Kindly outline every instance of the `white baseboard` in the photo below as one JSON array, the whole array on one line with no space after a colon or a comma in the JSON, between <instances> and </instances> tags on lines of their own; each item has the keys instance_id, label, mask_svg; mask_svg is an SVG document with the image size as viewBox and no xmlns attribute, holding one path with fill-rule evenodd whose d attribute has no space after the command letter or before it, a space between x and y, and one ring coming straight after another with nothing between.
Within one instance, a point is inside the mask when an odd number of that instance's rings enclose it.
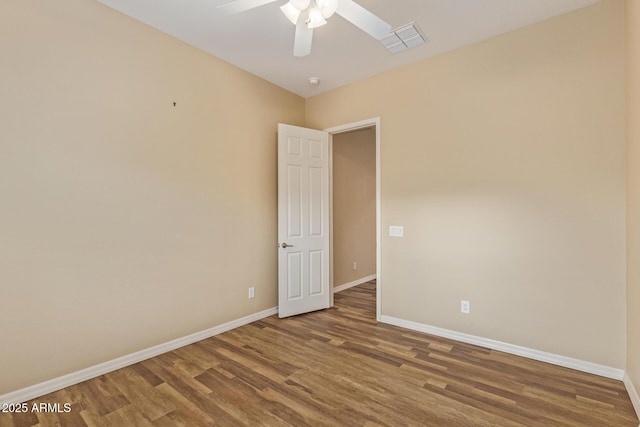
<instances>
[{"instance_id":1,"label":"white baseboard","mask_svg":"<svg viewBox=\"0 0 640 427\"><path fill-rule=\"evenodd\" d=\"M637 416L640 418L640 397L638 393L627 372L625 372L623 378L623 382L629 395L631 401L635 410Z\"/></svg>"},{"instance_id":2,"label":"white baseboard","mask_svg":"<svg viewBox=\"0 0 640 427\"><path fill-rule=\"evenodd\" d=\"M334 287L334 288L333 292L336 293L341 292L350 288L370 281L376 279L376 275L374 274L363 278Z\"/></svg>"},{"instance_id":3,"label":"white baseboard","mask_svg":"<svg viewBox=\"0 0 640 427\"><path fill-rule=\"evenodd\" d=\"M161 344L102 363L82 370L15 391L0 396L0 405L21 403L102 375L142 361L216 335L273 315L279 310L275 307L198 332Z\"/></svg>"},{"instance_id":4,"label":"white baseboard","mask_svg":"<svg viewBox=\"0 0 640 427\"><path fill-rule=\"evenodd\" d=\"M597 375L618 380L623 380L624 371L620 369L572 358L503 342L467 334L410 321L383 315L380 320L381 322L442 337L512 354L528 358Z\"/></svg>"}]
</instances>

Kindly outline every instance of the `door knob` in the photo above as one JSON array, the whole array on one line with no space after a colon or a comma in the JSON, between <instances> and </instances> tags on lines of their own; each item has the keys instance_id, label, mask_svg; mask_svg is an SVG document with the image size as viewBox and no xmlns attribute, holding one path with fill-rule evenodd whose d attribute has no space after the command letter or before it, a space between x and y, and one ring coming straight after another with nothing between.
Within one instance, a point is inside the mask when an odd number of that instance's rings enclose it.
<instances>
[{"instance_id":1,"label":"door knob","mask_svg":"<svg viewBox=\"0 0 640 427\"><path fill-rule=\"evenodd\" d=\"M280 247L285 249L289 247L293 247L293 245L290 245L286 243L282 243L281 245L282 246Z\"/></svg>"}]
</instances>

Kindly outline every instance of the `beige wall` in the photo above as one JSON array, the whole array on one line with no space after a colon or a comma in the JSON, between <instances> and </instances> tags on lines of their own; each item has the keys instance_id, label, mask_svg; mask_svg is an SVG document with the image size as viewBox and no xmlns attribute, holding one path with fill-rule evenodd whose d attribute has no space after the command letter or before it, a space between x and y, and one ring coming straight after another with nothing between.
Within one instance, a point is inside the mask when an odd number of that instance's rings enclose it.
<instances>
[{"instance_id":1,"label":"beige wall","mask_svg":"<svg viewBox=\"0 0 640 427\"><path fill-rule=\"evenodd\" d=\"M376 274L376 151L375 128L367 128L333 135L333 274L334 286L339 286ZM352 268L355 261L358 268Z\"/></svg>"},{"instance_id":2,"label":"beige wall","mask_svg":"<svg viewBox=\"0 0 640 427\"><path fill-rule=\"evenodd\" d=\"M627 372L633 383L636 390L640 392L640 0L627 0L626 4L627 68L627 317Z\"/></svg>"},{"instance_id":3,"label":"beige wall","mask_svg":"<svg viewBox=\"0 0 640 427\"><path fill-rule=\"evenodd\" d=\"M276 306L276 138L278 121L304 125L304 100L90 0L3 0L0 4L0 316L0 394L9 392ZM247 300L248 286L256 286L256 299Z\"/></svg>"},{"instance_id":4,"label":"beige wall","mask_svg":"<svg viewBox=\"0 0 640 427\"><path fill-rule=\"evenodd\" d=\"M626 312L625 291L625 128L624 2L608 1L308 99L306 111L308 127L324 128L376 116L381 116L381 194L383 231L390 225L403 225L405 238L382 237L382 314L484 337L619 368L625 367ZM471 301L471 315L462 315L459 310L461 298Z\"/></svg>"}]
</instances>

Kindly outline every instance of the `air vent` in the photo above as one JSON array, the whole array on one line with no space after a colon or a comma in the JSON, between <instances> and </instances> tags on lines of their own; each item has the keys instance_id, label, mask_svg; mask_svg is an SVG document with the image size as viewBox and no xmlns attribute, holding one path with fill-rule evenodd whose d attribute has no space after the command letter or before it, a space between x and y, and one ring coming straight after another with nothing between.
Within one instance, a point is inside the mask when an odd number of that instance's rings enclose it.
<instances>
[{"instance_id":1,"label":"air vent","mask_svg":"<svg viewBox=\"0 0 640 427\"><path fill-rule=\"evenodd\" d=\"M428 43L428 40L422 33L415 22L413 22L393 30L385 37L381 41L384 46L393 54L398 53L423 44Z\"/></svg>"}]
</instances>

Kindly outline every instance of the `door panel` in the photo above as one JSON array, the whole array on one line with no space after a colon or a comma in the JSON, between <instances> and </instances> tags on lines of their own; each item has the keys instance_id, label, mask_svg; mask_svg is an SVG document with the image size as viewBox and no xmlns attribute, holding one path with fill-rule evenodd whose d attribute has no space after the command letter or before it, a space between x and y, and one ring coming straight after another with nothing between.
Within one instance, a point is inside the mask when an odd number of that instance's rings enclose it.
<instances>
[{"instance_id":1,"label":"door panel","mask_svg":"<svg viewBox=\"0 0 640 427\"><path fill-rule=\"evenodd\" d=\"M313 167L309 169L309 194L310 198L309 227L309 236L314 237L322 237L324 232L323 227L323 209L327 203L322 199L323 195L323 177L322 175L324 171L320 168Z\"/></svg>"},{"instance_id":2,"label":"door panel","mask_svg":"<svg viewBox=\"0 0 640 427\"><path fill-rule=\"evenodd\" d=\"M302 191L301 184L302 178L300 166L287 165L288 170L287 177L287 209L288 213L287 222L287 233L286 238L298 237L302 237Z\"/></svg>"},{"instance_id":3,"label":"door panel","mask_svg":"<svg viewBox=\"0 0 640 427\"><path fill-rule=\"evenodd\" d=\"M284 317L330 307L329 276L329 197L328 160L329 156L328 133L315 130L280 124L278 128L278 208L279 316Z\"/></svg>"},{"instance_id":4,"label":"door panel","mask_svg":"<svg viewBox=\"0 0 640 427\"><path fill-rule=\"evenodd\" d=\"M298 299L302 297L302 254L299 252L286 252L287 262L287 296L288 300Z\"/></svg>"},{"instance_id":5,"label":"door panel","mask_svg":"<svg viewBox=\"0 0 640 427\"><path fill-rule=\"evenodd\" d=\"M324 280L323 273L323 251L310 251L309 260L310 258L310 295L317 295L322 294L323 290L323 284Z\"/></svg>"}]
</instances>

